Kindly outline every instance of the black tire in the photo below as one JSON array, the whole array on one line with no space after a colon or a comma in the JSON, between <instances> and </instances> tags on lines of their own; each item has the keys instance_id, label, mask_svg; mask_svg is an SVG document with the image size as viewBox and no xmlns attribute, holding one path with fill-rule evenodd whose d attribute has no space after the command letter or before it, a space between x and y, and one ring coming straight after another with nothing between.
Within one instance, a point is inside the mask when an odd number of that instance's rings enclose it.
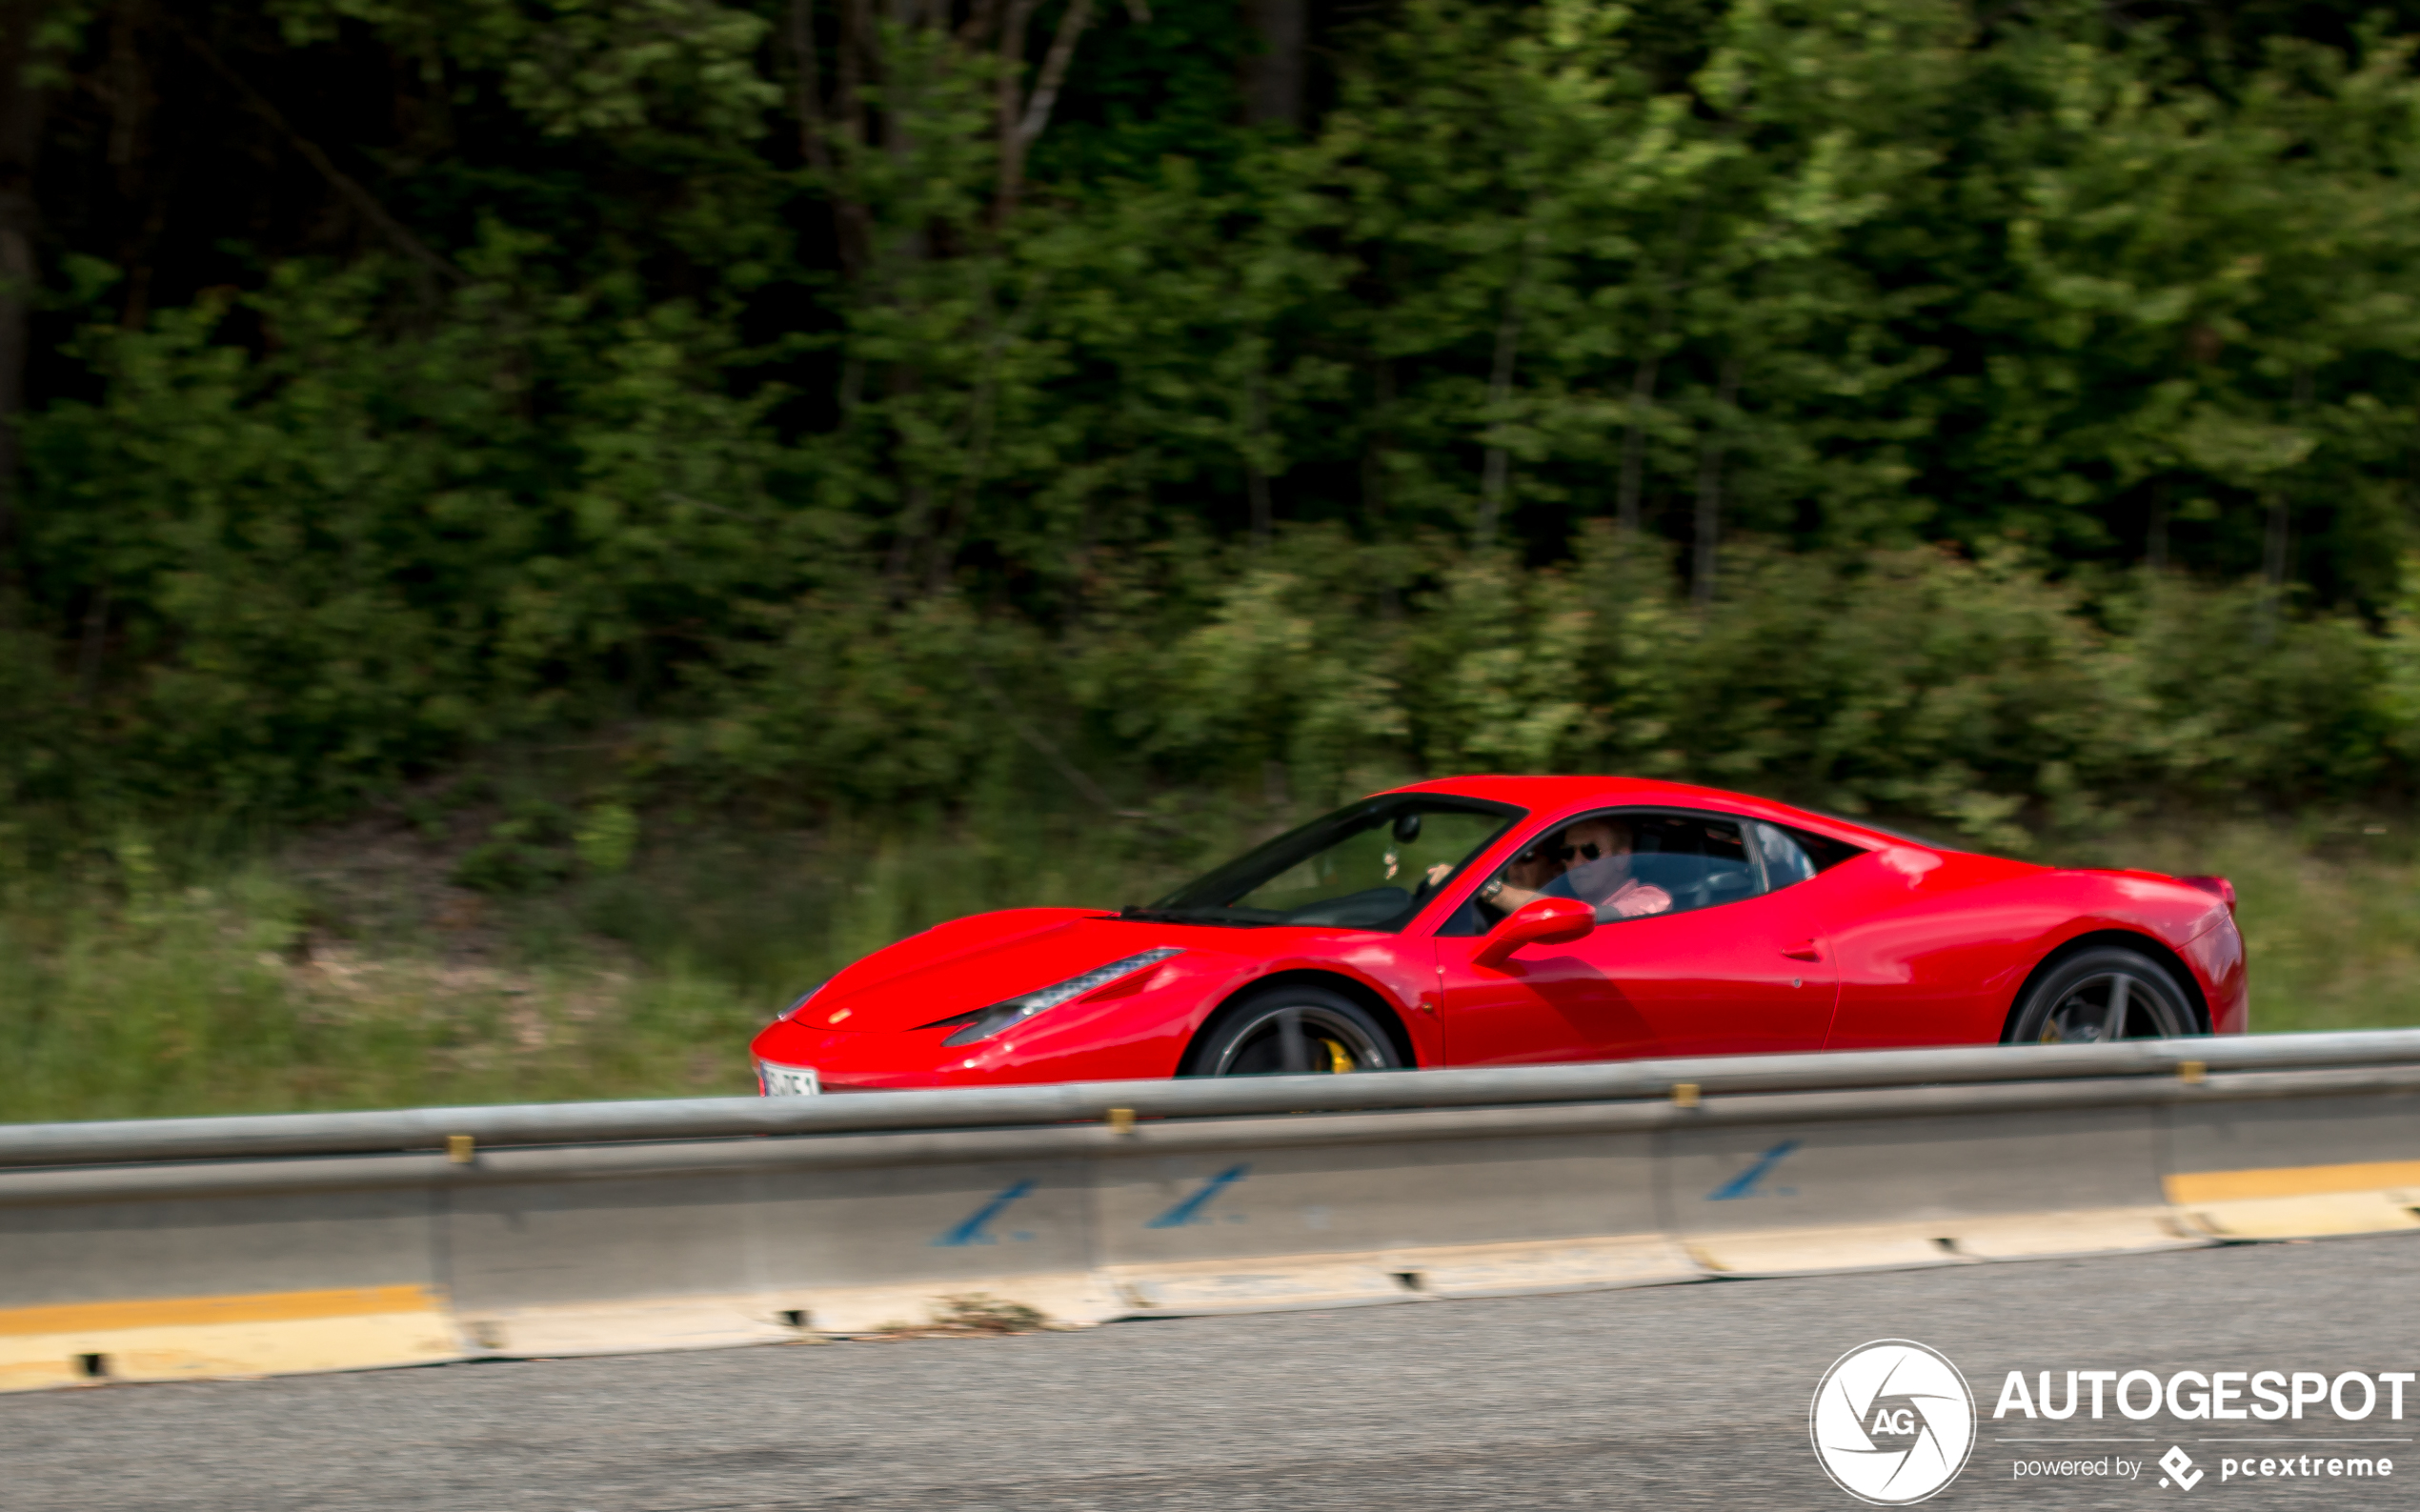
<instances>
[{"instance_id":1,"label":"black tire","mask_svg":"<svg viewBox=\"0 0 2420 1512\"><path fill-rule=\"evenodd\" d=\"M2190 998L2168 969L2137 951L2113 946L2088 949L2055 964L2032 984L2011 1017L2007 1040L2012 1043L2100 1042L2107 1039L2178 1038L2201 1032ZM2111 1034L2113 1014L2122 1018Z\"/></svg>"},{"instance_id":2,"label":"black tire","mask_svg":"<svg viewBox=\"0 0 2420 1512\"><path fill-rule=\"evenodd\" d=\"M1369 1011L1334 991L1307 986L1281 986L1253 995L1222 1011L1189 1052L1181 1075L1198 1077L1336 1073L1401 1068L1402 1060L1388 1033Z\"/></svg>"}]
</instances>

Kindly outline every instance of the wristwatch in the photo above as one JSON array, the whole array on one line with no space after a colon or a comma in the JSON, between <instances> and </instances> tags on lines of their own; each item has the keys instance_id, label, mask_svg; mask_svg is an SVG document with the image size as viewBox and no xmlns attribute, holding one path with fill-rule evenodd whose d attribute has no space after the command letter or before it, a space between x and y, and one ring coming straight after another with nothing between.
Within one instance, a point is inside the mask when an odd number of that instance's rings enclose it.
<instances>
[{"instance_id":1,"label":"wristwatch","mask_svg":"<svg viewBox=\"0 0 2420 1512\"><path fill-rule=\"evenodd\" d=\"M1491 880L1481 889L1477 895L1478 899L1482 902L1493 904L1504 889L1505 884L1503 879L1500 877Z\"/></svg>"}]
</instances>

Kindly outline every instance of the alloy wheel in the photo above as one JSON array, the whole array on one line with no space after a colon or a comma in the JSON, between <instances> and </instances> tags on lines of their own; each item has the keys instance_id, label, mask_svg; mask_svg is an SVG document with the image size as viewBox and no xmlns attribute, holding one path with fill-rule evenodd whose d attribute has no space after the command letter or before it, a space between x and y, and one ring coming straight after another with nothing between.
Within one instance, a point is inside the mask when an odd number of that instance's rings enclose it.
<instances>
[{"instance_id":1,"label":"alloy wheel","mask_svg":"<svg viewBox=\"0 0 2420 1512\"><path fill-rule=\"evenodd\" d=\"M1340 1074L1385 1068L1391 1059L1361 1022L1320 1005L1272 1006L1229 1039L1209 1074L1219 1076L1290 1074Z\"/></svg>"},{"instance_id":2,"label":"alloy wheel","mask_svg":"<svg viewBox=\"0 0 2420 1512\"><path fill-rule=\"evenodd\" d=\"M2044 1016L2037 1041L2044 1043L2103 1042L2120 1039L2175 1038L2190 1033L2186 1016L2168 989L2131 971L2118 970L2089 975L2070 984Z\"/></svg>"}]
</instances>

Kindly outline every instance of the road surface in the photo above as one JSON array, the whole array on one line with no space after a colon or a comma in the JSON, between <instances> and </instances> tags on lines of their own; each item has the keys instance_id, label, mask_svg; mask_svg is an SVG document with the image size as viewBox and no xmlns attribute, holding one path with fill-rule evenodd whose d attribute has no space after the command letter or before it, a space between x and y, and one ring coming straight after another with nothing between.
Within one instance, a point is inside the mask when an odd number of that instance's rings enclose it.
<instances>
[{"instance_id":1,"label":"road surface","mask_svg":"<svg viewBox=\"0 0 2420 1512\"><path fill-rule=\"evenodd\" d=\"M1995 1421L1988 1416L2007 1370L2420 1370L2420 1235L1892 1273L1693 1284L1614 1292L1116 1324L1087 1332L995 1339L792 1345L609 1359L498 1362L268 1381L112 1386L0 1398L0 1505L24 1508L599 1512L764 1512L792 1508L1289 1512L1660 1507L1855 1508L1820 1470L1807 1441L1807 1403L1820 1376L1842 1352L1879 1337L1921 1340L1961 1365L1985 1412L1972 1461L1929 1507L2408 1507L2420 1497L2420 1390L2404 1421L2235 1423ZM2318 1439L2374 1441L2350 1452L2407 1460L2388 1481L2219 1481L2221 1454L2308 1452ZM2133 1482L2011 1480L2018 1457L2129 1455L2150 1467ZM2208 1475L2193 1490L2153 1484L2171 1442ZM2259 1434L2293 1443L2218 1443Z\"/></svg>"}]
</instances>

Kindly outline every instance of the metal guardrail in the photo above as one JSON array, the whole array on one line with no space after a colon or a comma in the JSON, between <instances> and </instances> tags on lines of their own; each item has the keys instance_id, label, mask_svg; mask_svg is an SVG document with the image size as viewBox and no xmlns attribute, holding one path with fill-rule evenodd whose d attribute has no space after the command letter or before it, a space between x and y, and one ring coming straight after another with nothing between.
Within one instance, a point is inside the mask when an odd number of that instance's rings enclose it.
<instances>
[{"instance_id":1,"label":"metal guardrail","mask_svg":"<svg viewBox=\"0 0 2420 1512\"><path fill-rule=\"evenodd\" d=\"M1994 1047L1198 1081L1132 1081L932 1092L0 1126L0 1389L136 1379L792 1340L916 1318L944 1295L987 1291L1077 1324L1119 1316L1353 1304L1876 1266L1932 1265L2420 1226L2420 1030L2071 1046Z\"/></svg>"},{"instance_id":2,"label":"metal guardrail","mask_svg":"<svg viewBox=\"0 0 2420 1512\"><path fill-rule=\"evenodd\" d=\"M546 1180L602 1180L783 1170L899 1167L955 1160L1079 1158L1095 1154L1247 1149L1274 1142L1265 1109L1260 1116L1153 1119L1121 1128L1098 1116L969 1128L931 1126L804 1136L472 1146L475 1159L456 1159L441 1148L373 1153L310 1153L282 1159L152 1161L0 1169L0 1207L68 1200L413 1188L456 1190ZM2420 1092L2420 1064L2222 1075L2186 1081L2177 1076L1958 1083L1801 1092L1708 1092L1697 1083L1669 1083L1653 1099L1363 1110L1295 1107L1281 1141L1295 1149L1620 1131L1644 1132L1789 1122L1804 1125L1888 1118L2007 1116L2125 1107L2204 1106L2238 1101ZM1281 1101L1327 1103L1328 1079ZM1669 1095L1673 1084L1696 1089L1697 1100L1683 1104Z\"/></svg>"},{"instance_id":3,"label":"metal guardrail","mask_svg":"<svg viewBox=\"0 0 2420 1512\"><path fill-rule=\"evenodd\" d=\"M0 1125L0 1167L339 1154L443 1149L449 1139L467 1136L482 1147L1013 1126L1102 1119L1115 1107L1146 1119L1219 1118L1292 1112L1308 1104L1326 1111L1373 1111L1660 1099L1677 1085L1696 1086L1704 1095L2171 1077L2189 1062L2219 1072L2420 1064L2420 1029L2045 1046L2004 1046L1682 1058L1506 1068L1366 1073L1348 1077L1108 1081L774 1099L739 1098L432 1108L366 1112Z\"/></svg>"}]
</instances>

